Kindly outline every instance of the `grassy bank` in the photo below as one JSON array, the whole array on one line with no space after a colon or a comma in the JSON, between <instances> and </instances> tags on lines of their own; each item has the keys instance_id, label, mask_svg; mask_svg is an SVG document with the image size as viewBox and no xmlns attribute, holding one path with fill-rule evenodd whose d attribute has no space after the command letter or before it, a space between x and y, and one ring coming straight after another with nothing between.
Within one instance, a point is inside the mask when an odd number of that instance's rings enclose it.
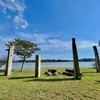
<instances>
[{"instance_id":1,"label":"grassy bank","mask_svg":"<svg viewBox=\"0 0 100 100\"><path fill-rule=\"evenodd\" d=\"M19 72L19 69L15 69L12 71L12 75L8 76L2 76L4 75L4 71L2 70L0 70L0 100L100 100L100 73L96 73L96 70L94 69L82 68L81 71L83 75L82 78L82 80L73 80L73 77L71 76L62 75L60 74L56 76L47 76L43 74L43 73L47 71L47 68L42 68L41 71L41 77L37 79L38 78L34 78L34 69L25 69L25 71L23 72ZM57 68L58 73L59 72L61 72L65 71L65 68Z\"/></svg>"}]
</instances>

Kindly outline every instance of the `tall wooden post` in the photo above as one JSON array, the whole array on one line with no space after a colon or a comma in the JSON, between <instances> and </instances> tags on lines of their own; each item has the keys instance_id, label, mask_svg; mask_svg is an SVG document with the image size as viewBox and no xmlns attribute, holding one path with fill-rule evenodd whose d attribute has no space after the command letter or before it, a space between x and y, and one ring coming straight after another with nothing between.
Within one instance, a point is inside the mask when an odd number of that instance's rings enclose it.
<instances>
[{"instance_id":1,"label":"tall wooden post","mask_svg":"<svg viewBox=\"0 0 100 100\"><path fill-rule=\"evenodd\" d=\"M100 64L99 57L98 53L97 48L98 47L94 46L93 47L95 58L96 70L98 72L100 72Z\"/></svg>"},{"instance_id":2,"label":"tall wooden post","mask_svg":"<svg viewBox=\"0 0 100 100\"><path fill-rule=\"evenodd\" d=\"M12 67L13 56L14 50L14 46L13 46L9 48L8 51L7 63L6 64L5 75L7 76L11 75Z\"/></svg>"},{"instance_id":3,"label":"tall wooden post","mask_svg":"<svg viewBox=\"0 0 100 100\"><path fill-rule=\"evenodd\" d=\"M75 38L72 38L72 47L73 55L73 59L74 71L74 79L77 79L75 80L80 79L81 79L81 76L79 66L78 58L77 49L76 45Z\"/></svg>"},{"instance_id":4,"label":"tall wooden post","mask_svg":"<svg viewBox=\"0 0 100 100\"><path fill-rule=\"evenodd\" d=\"M38 55L36 55L36 59L35 66L35 77L40 77L40 67L41 63L40 56Z\"/></svg>"}]
</instances>

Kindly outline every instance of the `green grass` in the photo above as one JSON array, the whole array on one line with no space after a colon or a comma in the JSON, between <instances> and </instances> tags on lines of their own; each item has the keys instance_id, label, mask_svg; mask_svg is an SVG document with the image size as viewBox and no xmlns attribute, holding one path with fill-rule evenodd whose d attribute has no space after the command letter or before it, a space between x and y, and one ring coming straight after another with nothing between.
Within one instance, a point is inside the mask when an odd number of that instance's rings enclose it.
<instances>
[{"instance_id":1,"label":"green grass","mask_svg":"<svg viewBox=\"0 0 100 100\"><path fill-rule=\"evenodd\" d=\"M96 69L82 68L81 71L83 75L81 80L73 80L73 77L71 76L62 75L60 74L56 76L47 76L44 74L43 73L47 71L47 68L42 68L41 71L41 77L39 78L35 78L34 75L34 69L30 69L32 68L28 69L24 69L26 70L23 72L19 72L19 69L13 69L12 74L13 75L7 76L2 76L4 75L4 71L2 70L0 70L0 100L100 100L100 73L96 73ZM65 68L57 68L58 73L59 72L61 72L65 71Z\"/></svg>"}]
</instances>

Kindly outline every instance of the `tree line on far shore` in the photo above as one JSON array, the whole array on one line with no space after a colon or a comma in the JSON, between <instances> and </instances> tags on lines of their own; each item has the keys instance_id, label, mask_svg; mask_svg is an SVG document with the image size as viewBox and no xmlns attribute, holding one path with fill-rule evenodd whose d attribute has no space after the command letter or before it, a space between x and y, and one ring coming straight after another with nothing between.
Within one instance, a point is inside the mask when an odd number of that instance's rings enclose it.
<instances>
[{"instance_id":1,"label":"tree line on far shore","mask_svg":"<svg viewBox=\"0 0 100 100\"><path fill-rule=\"evenodd\" d=\"M72 62L74 60L69 60L57 59L42 59L41 62ZM84 61L82 62L91 61L95 61L95 59L93 58L83 58L78 60L81 62ZM27 60L24 62L35 62L35 60ZM15 60L12 62L22 62L22 60Z\"/></svg>"}]
</instances>

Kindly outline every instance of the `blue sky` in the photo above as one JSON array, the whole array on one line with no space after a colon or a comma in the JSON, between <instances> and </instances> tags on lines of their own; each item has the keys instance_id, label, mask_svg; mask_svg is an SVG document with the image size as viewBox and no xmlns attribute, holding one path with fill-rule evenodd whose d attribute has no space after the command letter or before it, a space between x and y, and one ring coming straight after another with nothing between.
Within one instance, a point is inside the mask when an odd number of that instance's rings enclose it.
<instances>
[{"instance_id":1,"label":"blue sky","mask_svg":"<svg viewBox=\"0 0 100 100\"><path fill-rule=\"evenodd\" d=\"M6 43L15 39L15 38L19 38L23 39L28 40L37 44L41 49L41 51L36 52L30 59L34 59L37 54L41 55L41 59L72 59L73 55L72 54L72 38L75 38L77 46L79 59L80 58L94 58L93 46L95 45L97 46L100 39L100 0L0 0L0 55L7 55L5 43ZM15 60L19 58L15 56ZM100 51L99 47L98 46L98 51Z\"/></svg>"}]
</instances>

